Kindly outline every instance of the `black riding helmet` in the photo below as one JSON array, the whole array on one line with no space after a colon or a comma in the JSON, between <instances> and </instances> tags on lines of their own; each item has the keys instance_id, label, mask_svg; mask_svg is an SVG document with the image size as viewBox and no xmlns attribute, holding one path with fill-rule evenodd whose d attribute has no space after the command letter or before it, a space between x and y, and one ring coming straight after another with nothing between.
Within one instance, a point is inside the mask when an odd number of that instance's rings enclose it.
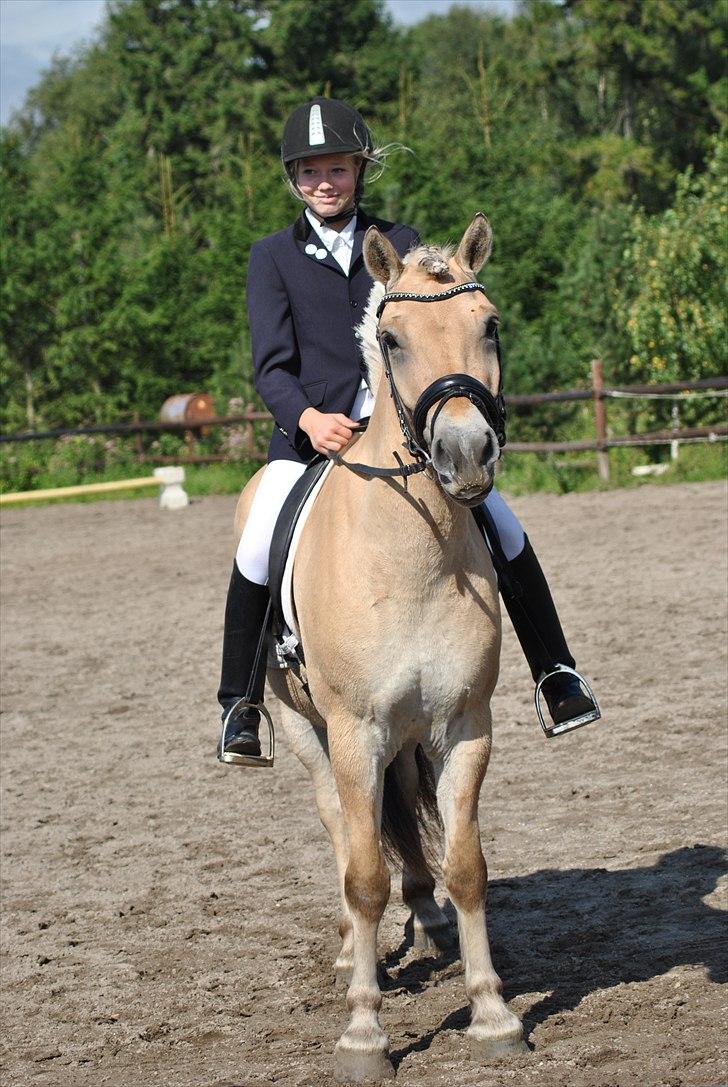
<instances>
[{"instance_id":1,"label":"black riding helmet","mask_svg":"<svg viewBox=\"0 0 728 1087\"><path fill-rule=\"evenodd\" d=\"M341 101L324 97L316 97L309 102L295 109L286 121L281 148L281 158L291 183L296 187L295 164L299 160L327 154L341 153L366 155L372 151L373 145L371 134L361 115L356 109ZM360 170L355 195L355 205L361 197L366 160L364 156ZM336 220L355 214L355 206L350 212L332 217Z\"/></svg>"}]
</instances>

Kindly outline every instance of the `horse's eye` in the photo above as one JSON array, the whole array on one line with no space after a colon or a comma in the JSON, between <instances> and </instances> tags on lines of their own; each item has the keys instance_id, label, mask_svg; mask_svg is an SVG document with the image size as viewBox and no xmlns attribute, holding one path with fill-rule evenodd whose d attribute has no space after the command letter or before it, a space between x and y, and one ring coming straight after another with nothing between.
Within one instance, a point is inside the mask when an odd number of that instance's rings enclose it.
<instances>
[{"instance_id":1,"label":"horse's eye","mask_svg":"<svg viewBox=\"0 0 728 1087\"><path fill-rule=\"evenodd\" d=\"M497 340L499 324L497 317L491 316L488 320L486 325L485 334L486 338L492 340Z\"/></svg>"},{"instance_id":2,"label":"horse's eye","mask_svg":"<svg viewBox=\"0 0 728 1087\"><path fill-rule=\"evenodd\" d=\"M391 351L399 348L399 344L395 337L392 333L386 331L381 334L381 341L386 350Z\"/></svg>"}]
</instances>

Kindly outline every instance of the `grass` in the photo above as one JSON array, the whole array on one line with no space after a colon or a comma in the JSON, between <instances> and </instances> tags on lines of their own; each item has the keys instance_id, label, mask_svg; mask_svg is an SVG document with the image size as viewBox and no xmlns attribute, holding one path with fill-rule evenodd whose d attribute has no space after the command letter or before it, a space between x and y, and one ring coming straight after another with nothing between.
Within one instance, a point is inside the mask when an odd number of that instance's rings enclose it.
<instances>
[{"instance_id":1,"label":"grass","mask_svg":"<svg viewBox=\"0 0 728 1087\"><path fill-rule=\"evenodd\" d=\"M233 464L217 464L206 466L186 465L184 488L190 496L237 494L260 466L259 463L242 462ZM134 463L125 467L118 465L103 471L88 471L76 473L65 472L55 477L45 471L35 487L24 487L23 490L43 489L80 484L89 484L149 476L153 474L154 465ZM159 492L147 487L103 493L98 493L61 498L29 499L21 503L23 507L74 502L81 503L156 498ZM3 493L10 493L13 488L4 485L1 489Z\"/></svg>"},{"instance_id":2,"label":"grass","mask_svg":"<svg viewBox=\"0 0 728 1087\"><path fill-rule=\"evenodd\" d=\"M237 494L257 470L262 466L258 462L237 462L233 464L216 464L204 466L191 465L186 467L186 479L185 488L191 496Z\"/></svg>"},{"instance_id":3,"label":"grass","mask_svg":"<svg viewBox=\"0 0 728 1087\"><path fill-rule=\"evenodd\" d=\"M725 479L728 474L728 449L725 442L681 444L677 461L670 461L668 446L619 448L609 452L610 479L606 483L599 478L595 454L537 454L529 453L505 454L498 478L498 487L505 492L514 495L542 492L558 494L650 485L666 485L684 482L698 482ZM652 463L668 464L667 470L660 476L633 476L631 468Z\"/></svg>"},{"instance_id":4,"label":"grass","mask_svg":"<svg viewBox=\"0 0 728 1087\"><path fill-rule=\"evenodd\" d=\"M728 464L726 442L681 445L677 462L669 462L669 447L615 449L610 454L610 479L607 484L598 478L595 455L506 453L498 477L498 487L508 494L517 495L539 492L558 494L629 487L649 486L726 479ZM152 465L138 464L130 457L101 470L91 465L51 464L33 475L32 480L21 479L18 483L7 469L0 475L4 491L45 488L122 479L152 474ZM185 490L193 497L212 495L237 494L260 465L254 462L239 461L234 463L186 466ZM27 506L59 502L89 502L151 497L150 489L132 489L108 494L80 496L75 498L28 501ZM653 463L666 463L670 466L662 476L634 477L630 471L635 465Z\"/></svg>"}]
</instances>

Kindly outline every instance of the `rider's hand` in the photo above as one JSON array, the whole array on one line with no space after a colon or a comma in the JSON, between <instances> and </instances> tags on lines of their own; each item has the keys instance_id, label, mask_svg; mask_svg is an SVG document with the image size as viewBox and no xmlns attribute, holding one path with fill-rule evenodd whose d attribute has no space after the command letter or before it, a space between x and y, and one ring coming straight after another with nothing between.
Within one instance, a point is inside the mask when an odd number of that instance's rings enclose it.
<instances>
[{"instance_id":1,"label":"rider's hand","mask_svg":"<svg viewBox=\"0 0 728 1087\"><path fill-rule=\"evenodd\" d=\"M304 410L299 419L298 425L308 436L314 449L321 454L338 453L346 446L351 439L353 430L359 425L342 413L324 413L311 406Z\"/></svg>"}]
</instances>

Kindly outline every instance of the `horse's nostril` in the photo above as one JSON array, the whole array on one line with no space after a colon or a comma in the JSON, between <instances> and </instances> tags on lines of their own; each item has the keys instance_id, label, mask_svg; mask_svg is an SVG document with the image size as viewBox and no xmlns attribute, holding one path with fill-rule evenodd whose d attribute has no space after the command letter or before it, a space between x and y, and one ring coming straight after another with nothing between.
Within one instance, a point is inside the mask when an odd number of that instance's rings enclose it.
<instances>
[{"instance_id":1,"label":"horse's nostril","mask_svg":"<svg viewBox=\"0 0 728 1087\"><path fill-rule=\"evenodd\" d=\"M491 435L488 435L485 440L482 451L480 461L480 465L488 465L494 457L495 453L495 447L493 439Z\"/></svg>"},{"instance_id":2,"label":"horse's nostril","mask_svg":"<svg viewBox=\"0 0 728 1087\"><path fill-rule=\"evenodd\" d=\"M459 457L458 451L453 452L448 444L439 438L434 441L432 448L432 460L438 474L442 482L449 482L453 473L457 472Z\"/></svg>"},{"instance_id":3,"label":"horse's nostril","mask_svg":"<svg viewBox=\"0 0 728 1087\"><path fill-rule=\"evenodd\" d=\"M434 442L433 449L433 461L439 469L452 469L454 465L453 456L449 448L443 440L438 439Z\"/></svg>"}]
</instances>

